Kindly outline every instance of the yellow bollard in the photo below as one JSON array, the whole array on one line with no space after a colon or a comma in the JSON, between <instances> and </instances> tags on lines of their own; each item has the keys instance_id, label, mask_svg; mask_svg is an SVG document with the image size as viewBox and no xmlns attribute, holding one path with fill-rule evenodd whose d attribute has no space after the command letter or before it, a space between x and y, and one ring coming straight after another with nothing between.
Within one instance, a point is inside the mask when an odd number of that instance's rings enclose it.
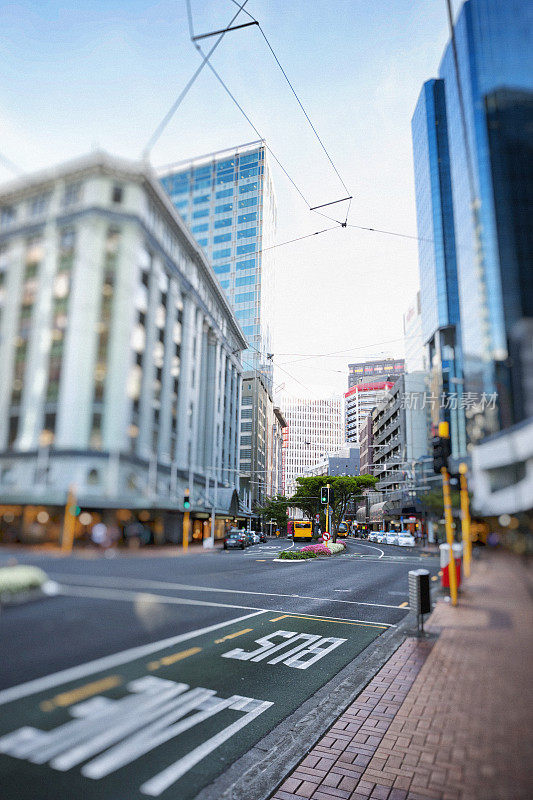
<instances>
[{"instance_id":1,"label":"yellow bollard","mask_svg":"<svg viewBox=\"0 0 533 800\"><path fill-rule=\"evenodd\" d=\"M183 549L185 552L188 548L189 540L190 518L190 512L186 511L184 514L183 523L183 530L182 543Z\"/></svg>"},{"instance_id":2,"label":"yellow bollard","mask_svg":"<svg viewBox=\"0 0 533 800\"><path fill-rule=\"evenodd\" d=\"M71 553L73 546L74 534L76 526L76 513L77 501L75 487L71 486L68 493L65 509L61 541L61 550L64 552Z\"/></svg>"},{"instance_id":3,"label":"yellow bollard","mask_svg":"<svg viewBox=\"0 0 533 800\"><path fill-rule=\"evenodd\" d=\"M452 546L454 542L452 512L449 474L447 468L442 466L441 470L443 485L443 495L446 537L450 550L449 575L451 603L454 607L457 603L457 579L456 568Z\"/></svg>"},{"instance_id":4,"label":"yellow bollard","mask_svg":"<svg viewBox=\"0 0 533 800\"><path fill-rule=\"evenodd\" d=\"M460 491L461 505L462 527L463 557L464 573L465 577L469 577L471 569L471 558L472 544L470 527L471 523L469 501L467 478L467 473L468 469L466 463L461 463L459 467L460 477Z\"/></svg>"}]
</instances>

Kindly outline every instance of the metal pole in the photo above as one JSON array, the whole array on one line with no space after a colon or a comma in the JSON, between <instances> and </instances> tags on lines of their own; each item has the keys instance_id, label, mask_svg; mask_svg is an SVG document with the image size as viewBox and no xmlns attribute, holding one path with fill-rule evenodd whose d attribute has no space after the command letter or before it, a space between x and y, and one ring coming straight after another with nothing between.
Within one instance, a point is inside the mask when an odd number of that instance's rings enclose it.
<instances>
[{"instance_id":1,"label":"metal pole","mask_svg":"<svg viewBox=\"0 0 533 800\"><path fill-rule=\"evenodd\" d=\"M450 592L451 600L453 606L457 605L457 580L456 567L453 552L453 542L454 544L452 512L450 489L450 480L448 470L442 466L441 470L443 486L443 495L446 535L447 542L450 548L450 559L448 567L449 573Z\"/></svg>"},{"instance_id":2,"label":"metal pole","mask_svg":"<svg viewBox=\"0 0 533 800\"><path fill-rule=\"evenodd\" d=\"M462 525L463 556L464 572L465 577L469 577L471 569L471 543L470 522L471 524L469 501L467 478L467 467L466 463L459 464L460 480L460 491L461 503Z\"/></svg>"},{"instance_id":3,"label":"metal pole","mask_svg":"<svg viewBox=\"0 0 533 800\"><path fill-rule=\"evenodd\" d=\"M329 491L330 489L330 485L328 482L327 487L327 501L325 518L326 522L326 533L329 533L329 509L330 505L329 501L330 499L330 495Z\"/></svg>"}]
</instances>

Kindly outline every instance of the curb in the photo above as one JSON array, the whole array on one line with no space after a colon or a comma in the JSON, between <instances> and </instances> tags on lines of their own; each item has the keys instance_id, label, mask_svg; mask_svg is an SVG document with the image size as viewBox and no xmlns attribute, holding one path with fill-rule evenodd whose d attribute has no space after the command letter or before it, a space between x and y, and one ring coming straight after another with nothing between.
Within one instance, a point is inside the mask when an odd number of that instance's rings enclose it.
<instances>
[{"instance_id":1,"label":"curb","mask_svg":"<svg viewBox=\"0 0 533 800\"><path fill-rule=\"evenodd\" d=\"M370 682L409 634L414 636L412 615L408 613L396 628L390 628L382 634L299 708L271 731L248 752L242 756L211 784L198 793L194 800L268 800L286 778L322 737L328 729Z\"/></svg>"}]
</instances>

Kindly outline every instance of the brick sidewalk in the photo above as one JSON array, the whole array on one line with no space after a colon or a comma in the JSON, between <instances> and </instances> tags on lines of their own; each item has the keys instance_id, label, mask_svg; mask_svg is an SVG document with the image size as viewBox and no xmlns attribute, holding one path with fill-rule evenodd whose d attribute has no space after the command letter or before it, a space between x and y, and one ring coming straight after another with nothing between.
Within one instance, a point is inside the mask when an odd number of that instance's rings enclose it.
<instances>
[{"instance_id":1,"label":"brick sidewalk","mask_svg":"<svg viewBox=\"0 0 533 800\"><path fill-rule=\"evenodd\" d=\"M507 555L488 555L477 563L456 608L439 601L426 627L440 638L432 640L407 639L388 662L274 794L272 800L334 800L339 798L349 800L528 800L533 796L532 693L530 669L533 653L530 574L521 562Z\"/></svg>"}]
</instances>

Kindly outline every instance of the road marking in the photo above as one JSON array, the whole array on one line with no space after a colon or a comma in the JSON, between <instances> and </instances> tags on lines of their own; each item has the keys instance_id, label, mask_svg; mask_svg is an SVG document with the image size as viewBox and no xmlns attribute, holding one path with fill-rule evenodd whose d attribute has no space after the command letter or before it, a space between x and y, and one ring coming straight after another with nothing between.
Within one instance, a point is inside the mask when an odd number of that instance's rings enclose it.
<instances>
[{"instance_id":1,"label":"road marking","mask_svg":"<svg viewBox=\"0 0 533 800\"><path fill-rule=\"evenodd\" d=\"M43 701L40 705L42 711L51 711L55 707L66 707L106 690L117 686L122 683L122 677L118 675L112 675L97 681L92 682L68 692L61 693L49 700Z\"/></svg>"},{"instance_id":2,"label":"road marking","mask_svg":"<svg viewBox=\"0 0 533 800\"><path fill-rule=\"evenodd\" d=\"M73 667L62 670L0 691L0 706L13 701L54 687L62 684L83 678L94 673L110 669L175 645L188 640L243 621L268 612L268 610L257 609L253 612L236 618L161 640L132 648Z\"/></svg>"},{"instance_id":3,"label":"road marking","mask_svg":"<svg viewBox=\"0 0 533 800\"><path fill-rule=\"evenodd\" d=\"M383 558L384 554L384 551L379 548L372 545L363 544L359 542L358 542L354 544L356 545L354 546L361 546L376 550L382 554L379 558L379 559Z\"/></svg>"},{"instance_id":4,"label":"road marking","mask_svg":"<svg viewBox=\"0 0 533 800\"><path fill-rule=\"evenodd\" d=\"M194 647L187 650L181 651L175 654L163 657L158 661L153 661L148 664L147 668L152 671L156 670L161 666L167 666L182 660L202 651L202 647Z\"/></svg>"},{"instance_id":5,"label":"road marking","mask_svg":"<svg viewBox=\"0 0 533 800\"><path fill-rule=\"evenodd\" d=\"M92 597L99 599L116 599L128 602L138 602L142 600L154 603L159 602L165 604L210 606L210 607L248 610L260 613L286 613L285 610L270 608L261 608L249 606L193 600L166 595L142 593L124 590L106 589L85 586L81 587L66 587L58 586L58 594L64 593L71 596ZM335 600L327 598L307 598L301 595L300 599L306 599L325 600L331 602L360 605L358 602ZM362 603L362 605L378 606L398 610L398 605L385 605L366 603ZM328 616L316 615L308 618L321 619L328 621L335 619ZM368 624L368 620L348 620L359 623ZM398 627L392 624L383 623L387 627ZM334 618L343 623L343 618ZM293 595L280 595L291 597Z\"/></svg>"},{"instance_id":6,"label":"road marking","mask_svg":"<svg viewBox=\"0 0 533 800\"><path fill-rule=\"evenodd\" d=\"M74 585L79 589L85 584L97 591L99 582L106 584L112 583L114 588L118 584L149 588L163 588L168 590L218 593L272 597L305 599L345 604L367 606L372 607L397 609L397 605L385 604L335 598L308 596L284 593L264 592L193 585L166 582L141 579L94 576L94 586L90 586L93 578L87 576L63 575L63 580L71 581L71 584L62 584L58 591L60 593L68 593L68 585ZM222 604L199 600L194 601L183 598L175 598L184 604L190 603L195 605L218 606ZM234 605L229 605L225 607L242 608L250 608L246 606ZM145 597L153 599L154 595L145 594ZM121 590L113 588L114 592ZM129 593L125 592L125 596ZM167 595L163 597L171 597Z\"/></svg>"},{"instance_id":7,"label":"road marking","mask_svg":"<svg viewBox=\"0 0 533 800\"><path fill-rule=\"evenodd\" d=\"M247 628L242 630L229 634L222 638L215 640L215 644L218 644L227 641L254 630L253 628Z\"/></svg>"},{"instance_id":8,"label":"road marking","mask_svg":"<svg viewBox=\"0 0 533 800\"><path fill-rule=\"evenodd\" d=\"M265 559L256 559L257 562L264 562L267 560Z\"/></svg>"},{"instance_id":9,"label":"road marking","mask_svg":"<svg viewBox=\"0 0 533 800\"><path fill-rule=\"evenodd\" d=\"M399 608L403 608L408 606L408 603L409 602L405 601L398 606Z\"/></svg>"},{"instance_id":10,"label":"road marking","mask_svg":"<svg viewBox=\"0 0 533 800\"><path fill-rule=\"evenodd\" d=\"M338 624L344 624L382 628L397 627L396 625L390 625L385 623L381 624L363 621L343 620L338 618L334 618L311 616L305 616L290 614L285 614L268 621L272 622L281 620L287 618L310 620L325 621Z\"/></svg>"}]
</instances>

